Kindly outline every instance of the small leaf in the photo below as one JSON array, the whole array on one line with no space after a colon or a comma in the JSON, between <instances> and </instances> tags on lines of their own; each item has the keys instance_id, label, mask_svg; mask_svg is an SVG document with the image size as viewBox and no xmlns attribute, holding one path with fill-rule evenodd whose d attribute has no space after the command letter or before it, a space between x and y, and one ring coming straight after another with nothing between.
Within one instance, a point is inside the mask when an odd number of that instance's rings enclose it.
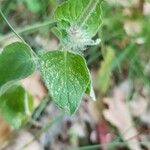
<instances>
[{"instance_id":1,"label":"small leaf","mask_svg":"<svg viewBox=\"0 0 150 150\"><path fill-rule=\"evenodd\" d=\"M32 58L31 49L25 44L20 42L16 42L16 43L11 44L5 47L1 54L0 55L0 91L2 90L2 86L6 86L10 83L14 82L14 81L22 79L28 76L33 73L36 67L36 66Z\"/></svg>"},{"instance_id":2,"label":"small leaf","mask_svg":"<svg viewBox=\"0 0 150 150\"><path fill-rule=\"evenodd\" d=\"M18 128L22 126L27 121L29 116L30 116L32 109L33 105L33 101L32 96L27 93L24 89L24 88L18 85L14 85L11 87L4 93L0 96L0 112L7 122L13 126L14 128Z\"/></svg>"},{"instance_id":3,"label":"small leaf","mask_svg":"<svg viewBox=\"0 0 150 150\"><path fill-rule=\"evenodd\" d=\"M59 6L58 7L55 12L54 15L55 18L58 23L57 25L59 30L62 32L67 29L72 25L78 25L77 22L78 19L90 2L90 0L69 0L63 3ZM86 30L87 34L88 34L92 37L96 34L102 22L101 17L101 2L99 1L95 10L91 13L90 13L89 17L83 26L83 29Z\"/></svg>"},{"instance_id":4,"label":"small leaf","mask_svg":"<svg viewBox=\"0 0 150 150\"><path fill-rule=\"evenodd\" d=\"M88 71L84 58L78 54L70 53L72 52L62 51L53 51L45 54L41 57L41 69L42 75L45 81L51 95L54 101L60 108L64 109L66 113L72 114L76 111L81 101L82 97L85 92L90 81L89 71Z\"/></svg>"}]
</instances>

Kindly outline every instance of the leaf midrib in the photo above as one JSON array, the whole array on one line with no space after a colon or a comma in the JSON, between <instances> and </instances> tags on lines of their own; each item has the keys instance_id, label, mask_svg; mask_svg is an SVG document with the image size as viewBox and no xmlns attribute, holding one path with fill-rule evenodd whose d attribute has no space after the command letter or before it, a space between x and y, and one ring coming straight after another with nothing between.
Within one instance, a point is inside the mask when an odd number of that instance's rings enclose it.
<instances>
[{"instance_id":1,"label":"leaf midrib","mask_svg":"<svg viewBox=\"0 0 150 150\"><path fill-rule=\"evenodd\" d=\"M69 100L69 91L68 86L67 73L67 69L68 63L67 56L68 52L66 49L64 52L65 68L65 86L67 90L67 109L68 109L68 104L69 106L69 109L70 107L71 105L70 101ZM69 111L70 113L70 109L69 110ZM68 110L67 110L67 111L68 111Z\"/></svg>"}]
</instances>

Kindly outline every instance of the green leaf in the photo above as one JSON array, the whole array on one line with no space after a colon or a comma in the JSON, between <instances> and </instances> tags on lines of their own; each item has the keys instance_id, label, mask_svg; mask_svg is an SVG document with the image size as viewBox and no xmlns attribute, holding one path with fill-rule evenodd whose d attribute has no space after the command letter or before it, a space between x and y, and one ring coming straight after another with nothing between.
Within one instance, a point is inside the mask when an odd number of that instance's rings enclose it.
<instances>
[{"instance_id":1,"label":"green leaf","mask_svg":"<svg viewBox=\"0 0 150 150\"><path fill-rule=\"evenodd\" d=\"M31 50L26 44L20 42L16 42L16 43L11 44L5 47L1 54L0 55L0 91L4 90L2 88L3 86L3 88L10 84L11 83L24 78L28 76L33 73L36 67L35 63L34 62L32 57Z\"/></svg>"},{"instance_id":2,"label":"green leaf","mask_svg":"<svg viewBox=\"0 0 150 150\"><path fill-rule=\"evenodd\" d=\"M76 26L78 20L80 16L85 10L85 8L89 5L90 1L91 0L68 0L60 5L56 10L54 16L56 20L57 21L58 21L57 27L58 25L58 30L61 30L59 31L64 32L63 30L69 29L68 28L69 26L75 24ZM96 34L100 26L102 21L101 18L101 2L99 1L96 7L96 9L91 13L86 15L89 15L88 19L86 21L83 26L83 29L86 30L87 34L88 34L92 37Z\"/></svg>"},{"instance_id":3,"label":"green leaf","mask_svg":"<svg viewBox=\"0 0 150 150\"><path fill-rule=\"evenodd\" d=\"M85 62L84 58L78 54L76 54L66 51L54 51L44 54L41 58L41 69L42 75L49 90L50 94L52 97L55 103L66 112L70 114L73 114L77 109L86 90L88 85L89 85L90 79L89 72Z\"/></svg>"},{"instance_id":4,"label":"green leaf","mask_svg":"<svg viewBox=\"0 0 150 150\"><path fill-rule=\"evenodd\" d=\"M112 65L114 61L115 57L115 52L111 47L107 47L106 52L106 57L105 55L104 60L101 65L98 76L97 83L98 87L100 87L102 93L105 94L108 89L111 82L110 81L111 79Z\"/></svg>"},{"instance_id":5,"label":"green leaf","mask_svg":"<svg viewBox=\"0 0 150 150\"><path fill-rule=\"evenodd\" d=\"M0 96L0 112L7 122L13 126L14 128L18 128L22 126L28 119L31 113L33 105L33 101L32 96L27 93L24 89L24 88L18 85L14 85L11 87L4 93Z\"/></svg>"},{"instance_id":6,"label":"green leaf","mask_svg":"<svg viewBox=\"0 0 150 150\"><path fill-rule=\"evenodd\" d=\"M26 4L28 9L32 12L35 13L39 12L42 8L42 4L41 1L37 0L24 0Z\"/></svg>"}]
</instances>

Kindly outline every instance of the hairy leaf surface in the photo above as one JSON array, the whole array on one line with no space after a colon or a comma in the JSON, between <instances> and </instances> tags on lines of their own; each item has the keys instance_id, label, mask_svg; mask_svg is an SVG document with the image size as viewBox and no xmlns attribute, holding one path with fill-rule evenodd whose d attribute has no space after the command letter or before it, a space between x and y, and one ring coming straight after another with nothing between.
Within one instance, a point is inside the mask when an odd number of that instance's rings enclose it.
<instances>
[{"instance_id":1,"label":"hairy leaf surface","mask_svg":"<svg viewBox=\"0 0 150 150\"><path fill-rule=\"evenodd\" d=\"M58 29L61 33L60 36L63 36L64 32L69 26L74 25L72 24L78 25L77 23L79 18L82 13L84 13L86 7L89 5L90 1L91 0L68 0L60 5L56 10L54 16L56 20L57 22L58 20L58 26L57 31ZM96 34L100 26L102 21L101 18L101 1L99 1L97 5L95 10L88 15L88 19L85 22L83 26L83 29L87 31L88 34L92 37ZM80 24L79 25L80 27Z\"/></svg>"},{"instance_id":2,"label":"hairy leaf surface","mask_svg":"<svg viewBox=\"0 0 150 150\"><path fill-rule=\"evenodd\" d=\"M41 69L42 75L49 90L50 94L52 97L55 103L66 112L70 114L72 114L75 112L79 105L83 96L90 81L89 70L88 72L84 58L78 54L76 54L66 51L53 51L45 54L41 57Z\"/></svg>"}]
</instances>

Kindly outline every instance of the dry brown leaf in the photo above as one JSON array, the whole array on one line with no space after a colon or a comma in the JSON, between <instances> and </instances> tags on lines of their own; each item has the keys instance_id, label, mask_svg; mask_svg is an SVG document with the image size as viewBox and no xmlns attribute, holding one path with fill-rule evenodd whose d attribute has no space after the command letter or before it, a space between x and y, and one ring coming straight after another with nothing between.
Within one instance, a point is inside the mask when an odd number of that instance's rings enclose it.
<instances>
[{"instance_id":1,"label":"dry brown leaf","mask_svg":"<svg viewBox=\"0 0 150 150\"><path fill-rule=\"evenodd\" d=\"M141 150L137 137L138 134L136 129L134 128L131 114L130 113L127 104L125 102L125 96L122 90L118 88L119 89L115 89L113 93L113 97L111 98L105 98L103 102L107 104L109 108L104 110L103 113L104 116L107 121L108 121L116 127L125 141L127 141L127 143L130 149L133 150Z\"/></svg>"}]
</instances>

